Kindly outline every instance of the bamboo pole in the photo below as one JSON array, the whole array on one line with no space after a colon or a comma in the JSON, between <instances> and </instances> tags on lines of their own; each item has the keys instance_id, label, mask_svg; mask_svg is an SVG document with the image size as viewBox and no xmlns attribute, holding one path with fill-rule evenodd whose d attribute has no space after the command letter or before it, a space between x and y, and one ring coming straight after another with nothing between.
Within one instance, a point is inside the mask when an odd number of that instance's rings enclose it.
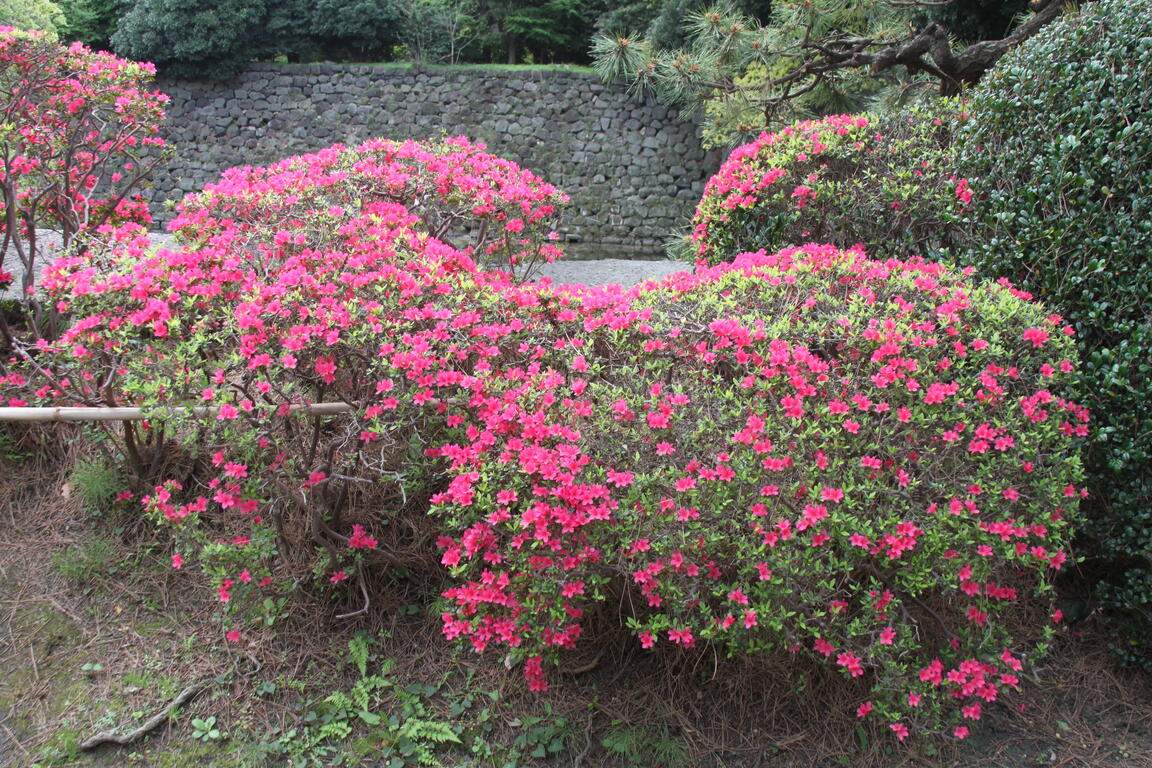
<instances>
[{"instance_id":1,"label":"bamboo pole","mask_svg":"<svg viewBox=\"0 0 1152 768\"><path fill-rule=\"evenodd\" d=\"M145 410L137 407L0 407L0 422L76 422L99 421L140 421L160 418L155 415L147 416ZM329 415L352 412L355 406L342 402L329 402L307 405L290 405L290 413L310 415ZM172 410L183 415L190 415L198 417L219 415L220 407L214 406L196 406L194 407L177 407Z\"/></svg>"}]
</instances>

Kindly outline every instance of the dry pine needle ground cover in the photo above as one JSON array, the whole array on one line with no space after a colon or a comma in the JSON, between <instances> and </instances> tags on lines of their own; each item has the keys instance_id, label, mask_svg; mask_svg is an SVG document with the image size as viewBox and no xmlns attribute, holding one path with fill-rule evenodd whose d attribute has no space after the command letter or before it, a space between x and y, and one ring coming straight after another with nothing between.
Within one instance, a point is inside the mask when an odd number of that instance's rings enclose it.
<instances>
[{"instance_id":1,"label":"dry pine needle ground cover","mask_svg":"<svg viewBox=\"0 0 1152 768\"><path fill-rule=\"evenodd\" d=\"M143 521L100 514L84 503L94 481L82 475L96 455L71 436L38 427L7 433L0 457L0 766L118 765L146 766L371 765L415 765L416 756L393 763L399 730L418 722L449 725L462 744L421 739L445 766L805 766L1090 766L1152 766L1152 682L1134 671L1117 669L1104 649L1105 632L1093 616L1061 636L1049 658L1018 694L995 705L966 742L897 747L891 739L864 728L837 704L836 690L844 684L816 668L777 667L750 659L729 660L709 649L669 659L642 652L604 616L597 649L541 696L524 692L520 673L491 658L458 653L442 638L433 600L438 584L412 576L381 587L369 613L341 622L332 618L348 608L302 597L284 619L239 647L224 640L222 627L209 616L195 569L172 571L167 543ZM79 744L104 731L122 735L141 727L191 684L204 684L183 705L129 745L80 750ZM323 701L337 691L352 692L365 676L389 681L372 690L369 716L337 718ZM364 637L364 670L349 660L349 643Z\"/></svg>"}]
</instances>

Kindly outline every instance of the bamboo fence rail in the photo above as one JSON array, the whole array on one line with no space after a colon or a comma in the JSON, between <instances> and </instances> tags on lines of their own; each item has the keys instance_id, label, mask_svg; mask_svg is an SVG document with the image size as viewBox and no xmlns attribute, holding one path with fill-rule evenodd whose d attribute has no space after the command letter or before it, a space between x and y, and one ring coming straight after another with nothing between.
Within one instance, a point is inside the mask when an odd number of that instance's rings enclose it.
<instances>
[{"instance_id":1,"label":"bamboo fence rail","mask_svg":"<svg viewBox=\"0 0 1152 768\"><path fill-rule=\"evenodd\" d=\"M0 422L76 422L99 421L140 421L160 418L156 414L148 415L144 409L136 407L0 407ZM309 415L329 415L352 412L356 406L342 402L327 402L308 405L290 405L290 413ZM216 406L193 406L172 408L177 412L198 417L218 415L221 409Z\"/></svg>"}]
</instances>

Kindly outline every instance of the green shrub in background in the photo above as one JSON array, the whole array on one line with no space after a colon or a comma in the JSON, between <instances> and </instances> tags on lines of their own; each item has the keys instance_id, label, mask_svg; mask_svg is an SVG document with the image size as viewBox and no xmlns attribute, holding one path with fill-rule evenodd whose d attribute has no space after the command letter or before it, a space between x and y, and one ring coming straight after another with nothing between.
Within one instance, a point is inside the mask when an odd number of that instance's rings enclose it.
<instances>
[{"instance_id":1,"label":"green shrub in background","mask_svg":"<svg viewBox=\"0 0 1152 768\"><path fill-rule=\"evenodd\" d=\"M971 118L957 136L957 159L975 194L970 211L970 247L962 259L988 277L1006 276L1076 325L1084 365L1074 397L1091 409L1097 427L1086 457L1092 494L1087 532L1098 548L1106 599L1130 625L1121 654L1152 668L1146 645L1152 638L1152 263L1152 82L1152 2L1148 0L1102 0L1058 21L1005 58L974 94L969 107Z\"/></svg>"},{"instance_id":2,"label":"green shrub in background","mask_svg":"<svg viewBox=\"0 0 1152 768\"><path fill-rule=\"evenodd\" d=\"M0 0L0 26L8 26L25 30L43 30L50 38L55 39L58 29L64 22L64 15L59 5L49 0Z\"/></svg>"},{"instance_id":3,"label":"green shrub in background","mask_svg":"<svg viewBox=\"0 0 1152 768\"><path fill-rule=\"evenodd\" d=\"M835 244L843 248L862 244L870 258L936 257L962 240L957 216L970 198L965 183L954 178L948 154L952 133L964 116L956 102L942 100L937 106L886 115L836 115L819 120L796 123L775 134L763 133L758 139L735 150L707 186L693 219L692 249L699 262L713 265L731 260L736 254L763 248L769 252L810 242Z\"/></svg>"}]
</instances>

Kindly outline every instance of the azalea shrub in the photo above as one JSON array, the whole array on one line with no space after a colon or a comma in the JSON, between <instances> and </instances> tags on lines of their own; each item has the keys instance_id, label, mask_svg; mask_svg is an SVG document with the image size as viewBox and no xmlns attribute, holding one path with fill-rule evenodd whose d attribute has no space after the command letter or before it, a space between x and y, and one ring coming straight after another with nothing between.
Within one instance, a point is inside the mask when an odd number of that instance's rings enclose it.
<instances>
[{"instance_id":1,"label":"azalea shrub","mask_svg":"<svg viewBox=\"0 0 1152 768\"><path fill-rule=\"evenodd\" d=\"M267 168L236 171L185 204L174 225L180 245L156 250L141 227L125 224L107 235L106 245L56 262L42 287L71 325L55 343L39 348L35 371L10 374L6 383L25 393L7 404L38 403L139 406L151 417L140 425L127 424L114 439L138 484L123 496L135 498L155 521L172 528L177 544L175 567L194 557L210 570L221 601L236 615L230 633L238 639L253 606L263 619L273 619L292 584L362 585L367 569L421 565L421 552L436 567L426 501L439 477L422 451L454 426L438 388L468 396L461 379L501 330L472 341L478 352L449 343L481 321L482 294L512 286L510 272L483 272L470 257L505 258L514 266L559 255L542 226L565 199L555 188L461 138L431 144L371 142L355 149L339 147ZM461 251L437 237L445 228L482 234ZM323 412L294 413L315 403L329 403Z\"/></svg>"},{"instance_id":2,"label":"azalea shrub","mask_svg":"<svg viewBox=\"0 0 1152 768\"><path fill-rule=\"evenodd\" d=\"M1054 617L1044 594L1050 575L1062 568L1081 490L1074 440L1087 432L1086 410L1056 395L1077 367L1068 327L1009 285L980 285L935 263L868 260L861 252L813 245L769 255L763 252L631 290L517 282L513 267L553 255L541 225L560 193L462 141L438 145L370 144L292 160L270 169L237 171L181 208L176 248L153 249L139 226L121 225L98 247L56 263L43 289L71 324L59 340L39 346L33 369L5 375L8 404L136 405L150 417L114 436L138 483L120 496L173 533L175 569L196 561L209 572L229 640L240 643L285 612L295 589L326 596L339 616L363 612L395 569L431 568L447 574L442 619L446 635L477 651L498 648L521 659L529 687L546 688L546 667L579 643L588 619L620 604L640 646L668 652L715 643L734 653L804 654L870 692L850 706L862 717L881 717L897 737L945 728L961 737L1041 649ZM452 171L453 155L490 169L473 182ZM465 183L478 200L471 208L454 196ZM469 245L449 245L453 232L470 233Z\"/></svg>"},{"instance_id":3,"label":"azalea shrub","mask_svg":"<svg viewBox=\"0 0 1152 768\"><path fill-rule=\"evenodd\" d=\"M158 134L168 96L149 88L155 68L89 49L78 43L65 47L39 32L0 27L0 182L0 231L3 235L3 249L15 249L23 266L22 293L34 284L38 268L43 265L35 228L59 230L66 248L79 233L90 232L107 223L150 221L148 209L137 193L156 163L163 158L164 141Z\"/></svg>"},{"instance_id":4,"label":"azalea shrub","mask_svg":"<svg viewBox=\"0 0 1152 768\"><path fill-rule=\"evenodd\" d=\"M553 229L569 197L513 162L488 154L485 145L458 137L432 142L372 140L353 148L336 145L317 153L287 159L266 168L236 168L226 171L220 181L179 203L179 216L169 225L180 242L195 245L226 241L229 248L247 250L278 246L274 238L286 239L295 248L320 248L333 239L333 230L362 217L365 207L375 203L396 203L416 217L415 228L475 259L485 266L508 270L522 277L562 255Z\"/></svg>"},{"instance_id":5,"label":"azalea shrub","mask_svg":"<svg viewBox=\"0 0 1152 768\"><path fill-rule=\"evenodd\" d=\"M936 263L868 260L862 253L811 245L774 254L743 254L734 263L675 277L631 292L541 289L529 299L548 320L515 332L521 361L498 357L460 405L465 438L432 451L451 468L452 480L431 499L448 532L439 542L454 579L443 620L445 633L480 651L496 648L520 658L530 686L547 688L546 667L579 644L591 613L622 611L640 646L664 652L715 644L733 653L800 654L824 663L848 680L863 679L869 693L849 706L861 717L880 717L900 740L916 729L964 735L986 706L1015 685L1059 617L1046 597L1049 579L1069 562L1067 547L1082 490L1075 440L1089 428L1086 409L1055 395L1077 370L1071 328L1009 285L974 283Z\"/></svg>"},{"instance_id":6,"label":"azalea shrub","mask_svg":"<svg viewBox=\"0 0 1152 768\"><path fill-rule=\"evenodd\" d=\"M839 115L796 123L777 133L762 133L756 140L735 149L708 183L693 218L692 251L699 264L712 265L731 261L738 253L763 248L769 252L810 242L831 243L841 247L864 246L869 254L881 258L939 257L964 239L958 216L971 201L966 179L955 176L948 153L953 132L967 119L960 104L943 99L938 105L881 116L871 114Z\"/></svg>"}]
</instances>

